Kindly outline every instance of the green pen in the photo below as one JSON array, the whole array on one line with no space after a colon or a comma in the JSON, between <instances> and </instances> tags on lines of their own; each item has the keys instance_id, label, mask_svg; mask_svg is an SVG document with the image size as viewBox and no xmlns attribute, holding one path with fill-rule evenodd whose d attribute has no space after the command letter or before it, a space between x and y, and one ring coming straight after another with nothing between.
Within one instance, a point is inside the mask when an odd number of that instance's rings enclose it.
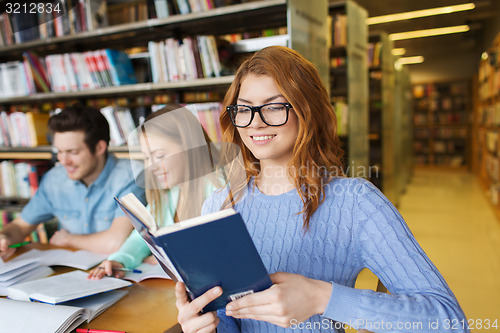
<instances>
[{"instance_id":1,"label":"green pen","mask_svg":"<svg viewBox=\"0 0 500 333\"><path fill-rule=\"evenodd\" d=\"M31 243L31 241L24 241L26 242L22 242L14 244L7 246L10 248L18 248L20 247Z\"/></svg>"}]
</instances>

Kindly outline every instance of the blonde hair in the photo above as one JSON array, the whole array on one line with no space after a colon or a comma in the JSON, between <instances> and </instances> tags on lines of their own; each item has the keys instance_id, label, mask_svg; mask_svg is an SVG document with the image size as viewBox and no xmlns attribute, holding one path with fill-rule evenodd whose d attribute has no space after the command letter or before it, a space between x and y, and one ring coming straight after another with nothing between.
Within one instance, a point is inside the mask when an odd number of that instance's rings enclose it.
<instances>
[{"instance_id":1,"label":"blonde hair","mask_svg":"<svg viewBox=\"0 0 500 333\"><path fill-rule=\"evenodd\" d=\"M209 174L214 169L214 165L218 159L218 152L211 144L210 139L195 116L188 110L177 104L170 104L146 117L146 121L140 128L140 134L143 139L150 135L163 137L180 145L184 153L178 157L186 159L182 162L186 164L184 179L185 183L182 187L182 191L189 194L189 201L184 200L182 205L178 206L173 217L174 222L200 215L202 205L205 199L205 189L207 180L211 182L217 187L221 186L216 176L203 177L199 176ZM161 189L156 178L149 172L145 172L145 187L146 199L157 222L165 220L166 207L165 196L170 189ZM167 118L159 118L164 116L168 114Z\"/></svg>"},{"instance_id":2,"label":"blonde hair","mask_svg":"<svg viewBox=\"0 0 500 333\"><path fill-rule=\"evenodd\" d=\"M304 209L299 213L304 213L304 228L308 229L310 218L324 199L324 185L334 177L343 175L341 162L343 154L337 132L337 122L335 113L327 92L314 65L308 61L295 51L285 47L271 46L257 52L240 66L231 85L224 98L224 106L236 104L242 80L249 74L270 76L274 79L280 91L293 108L293 112L297 115L299 128L297 138L293 148L293 156L289 164L292 174L289 174L304 204ZM221 126L223 133L223 141L236 143L240 147L243 158L246 175L246 182L260 173L260 163L243 143L235 126L233 126L228 112L222 112L220 119ZM227 200L234 204L234 197Z\"/></svg>"}]
</instances>

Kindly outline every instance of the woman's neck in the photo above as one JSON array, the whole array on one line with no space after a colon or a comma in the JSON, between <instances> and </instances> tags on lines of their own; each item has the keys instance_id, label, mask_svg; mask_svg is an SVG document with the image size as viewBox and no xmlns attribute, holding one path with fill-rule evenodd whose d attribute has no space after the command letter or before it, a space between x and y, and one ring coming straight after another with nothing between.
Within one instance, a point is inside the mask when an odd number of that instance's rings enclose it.
<instances>
[{"instance_id":1,"label":"woman's neck","mask_svg":"<svg viewBox=\"0 0 500 333\"><path fill-rule=\"evenodd\" d=\"M285 193L295 188L294 184L292 183L291 179L288 175L287 168L286 166L278 165L271 165L261 164L261 169L259 175L256 176L255 181L257 186L261 192L267 195L277 195Z\"/></svg>"}]
</instances>

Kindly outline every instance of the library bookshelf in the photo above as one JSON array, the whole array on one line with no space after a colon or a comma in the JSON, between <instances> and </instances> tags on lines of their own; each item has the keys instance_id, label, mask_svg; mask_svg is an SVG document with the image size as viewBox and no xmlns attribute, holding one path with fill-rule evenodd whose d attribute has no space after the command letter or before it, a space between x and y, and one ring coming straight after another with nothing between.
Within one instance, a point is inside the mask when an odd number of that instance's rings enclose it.
<instances>
[{"instance_id":1,"label":"library bookshelf","mask_svg":"<svg viewBox=\"0 0 500 333\"><path fill-rule=\"evenodd\" d=\"M472 139L473 143L472 160L472 165L473 171L477 173L493 207L495 208L496 215L500 218L500 144L499 140L500 126L500 36L499 33L494 42L492 47L485 52L479 64L479 72L475 86L474 106L473 125L473 134Z\"/></svg>"},{"instance_id":2,"label":"library bookshelf","mask_svg":"<svg viewBox=\"0 0 500 333\"><path fill-rule=\"evenodd\" d=\"M368 70L367 51L368 29L365 22L368 15L366 10L353 1L329 4L329 12L331 23L330 74L330 90L331 100L337 113L338 131L345 151L344 172L349 176L356 176L368 178L369 170L368 112Z\"/></svg>"},{"instance_id":3,"label":"library bookshelf","mask_svg":"<svg viewBox=\"0 0 500 333\"><path fill-rule=\"evenodd\" d=\"M469 119L472 107L471 100L471 82L467 79L417 84L413 86L414 108L413 118L414 130L414 160L416 165L434 165L459 167L469 164L469 138L470 132Z\"/></svg>"},{"instance_id":4,"label":"library bookshelf","mask_svg":"<svg viewBox=\"0 0 500 333\"><path fill-rule=\"evenodd\" d=\"M395 111L394 107L395 76L394 60L391 52L393 47L392 42L388 37L387 33L383 32L372 32L369 36L368 60L369 66L369 140L370 166L374 168L371 174L370 180L382 191L393 204L397 205L398 193L396 183L395 162L396 154L395 145Z\"/></svg>"},{"instance_id":5,"label":"library bookshelf","mask_svg":"<svg viewBox=\"0 0 500 333\"><path fill-rule=\"evenodd\" d=\"M285 45L297 50L317 66L328 87L328 56L326 19L328 10L327 0L316 1L311 5L299 0L262 0L260 1L248 1L207 10L130 22L62 36L40 39L0 46L0 64L16 61L23 61L24 52L34 52L39 57L45 57L57 54L74 53L82 53L107 48L124 51L136 48L146 50L140 58L146 59L151 77L151 54L147 52L149 42L157 43L172 38L180 41L184 38L195 38L200 35L221 36L232 34L241 34L252 31L285 29L286 35L271 39L259 39L256 48L274 44ZM200 78L162 82L154 82L149 78L134 84L98 87L88 90L79 90L60 92L48 91L0 97L0 108L7 113L20 109L24 111L47 111L77 102L101 108L105 106L129 107L135 121L139 118L138 112L142 118L155 106L171 102L186 104L200 102L219 102L234 78L233 73L221 71ZM54 164L55 157L50 146L23 147L15 146L0 147L0 161L12 161L29 163L43 161ZM139 154L131 154L126 146L110 147L110 152L121 158L140 158ZM3 199L0 194L0 209L12 206L14 203L11 197Z\"/></svg>"}]
</instances>

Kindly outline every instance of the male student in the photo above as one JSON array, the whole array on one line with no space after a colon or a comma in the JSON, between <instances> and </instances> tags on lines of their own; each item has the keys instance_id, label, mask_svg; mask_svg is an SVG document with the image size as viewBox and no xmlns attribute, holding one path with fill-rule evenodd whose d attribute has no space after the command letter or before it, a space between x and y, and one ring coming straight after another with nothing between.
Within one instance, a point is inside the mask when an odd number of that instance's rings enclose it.
<instances>
[{"instance_id":1,"label":"male student","mask_svg":"<svg viewBox=\"0 0 500 333\"><path fill-rule=\"evenodd\" d=\"M54 245L88 250L106 254L116 252L132 230L132 225L114 201L113 196L119 197L132 192L145 202L144 191L135 184L129 160L119 160L107 152L110 138L109 125L104 116L96 109L76 104L63 110L49 119L49 127L53 133L53 143L60 165L55 166L44 175L38 190L21 212L20 216L4 227L0 234L0 256L7 259L14 250L8 246L21 242L41 223L56 217L60 227L50 239L50 243Z\"/></svg>"}]
</instances>

